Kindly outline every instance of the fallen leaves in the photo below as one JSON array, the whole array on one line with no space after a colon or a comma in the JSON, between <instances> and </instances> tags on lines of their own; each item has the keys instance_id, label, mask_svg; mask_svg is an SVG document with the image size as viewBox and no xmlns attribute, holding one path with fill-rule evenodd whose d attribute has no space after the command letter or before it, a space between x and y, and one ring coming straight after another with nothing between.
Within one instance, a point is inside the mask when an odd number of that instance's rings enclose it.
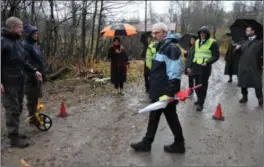
<instances>
[{"instance_id":1,"label":"fallen leaves","mask_svg":"<svg viewBox=\"0 0 264 167\"><path fill-rule=\"evenodd\" d=\"M23 159L20 160L20 161L23 166L27 167L31 166Z\"/></svg>"}]
</instances>

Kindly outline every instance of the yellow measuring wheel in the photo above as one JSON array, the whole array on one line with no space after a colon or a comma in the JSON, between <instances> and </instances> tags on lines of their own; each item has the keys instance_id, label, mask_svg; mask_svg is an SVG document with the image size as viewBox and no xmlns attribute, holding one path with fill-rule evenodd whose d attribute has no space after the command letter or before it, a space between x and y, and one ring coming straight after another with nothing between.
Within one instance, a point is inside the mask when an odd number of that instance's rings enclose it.
<instances>
[{"instance_id":1,"label":"yellow measuring wheel","mask_svg":"<svg viewBox=\"0 0 264 167\"><path fill-rule=\"evenodd\" d=\"M38 99L37 108L36 113L32 116L28 118L28 120L31 119L34 115L36 119L35 124L35 125L39 130L44 131L48 131L52 126L52 121L50 117L47 115L39 112L42 111L44 109L44 105L42 104L40 104L40 99Z\"/></svg>"}]
</instances>

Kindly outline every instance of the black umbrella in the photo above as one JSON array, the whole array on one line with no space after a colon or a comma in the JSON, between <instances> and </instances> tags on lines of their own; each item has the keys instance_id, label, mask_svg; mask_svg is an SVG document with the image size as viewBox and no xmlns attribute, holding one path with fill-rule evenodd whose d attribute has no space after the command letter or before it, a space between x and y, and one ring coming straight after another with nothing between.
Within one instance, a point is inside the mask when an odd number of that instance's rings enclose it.
<instances>
[{"instance_id":1,"label":"black umbrella","mask_svg":"<svg viewBox=\"0 0 264 167\"><path fill-rule=\"evenodd\" d=\"M148 40L147 42L148 37L151 37L151 32L150 31L148 32L142 33L140 38L140 42L146 47L148 46Z\"/></svg>"},{"instance_id":2,"label":"black umbrella","mask_svg":"<svg viewBox=\"0 0 264 167\"><path fill-rule=\"evenodd\" d=\"M237 19L230 27L231 34L232 38L232 40L237 41L241 40L246 38L246 34L245 33L247 26L252 26L252 27L255 31L258 37L262 39L263 37L263 28L262 24L258 23L256 20L250 19Z\"/></svg>"},{"instance_id":3,"label":"black umbrella","mask_svg":"<svg viewBox=\"0 0 264 167\"><path fill-rule=\"evenodd\" d=\"M196 34L191 33L187 33L181 37L179 41L179 44L186 50L190 49L189 48L190 38L194 38L197 39L198 37L198 35Z\"/></svg>"}]
</instances>

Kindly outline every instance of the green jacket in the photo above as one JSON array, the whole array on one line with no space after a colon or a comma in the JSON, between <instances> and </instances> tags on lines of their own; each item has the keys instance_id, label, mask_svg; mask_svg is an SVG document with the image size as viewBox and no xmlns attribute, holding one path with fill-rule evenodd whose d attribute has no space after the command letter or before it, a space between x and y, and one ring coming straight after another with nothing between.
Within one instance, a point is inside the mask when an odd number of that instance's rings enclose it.
<instances>
[{"instance_id":1,"label":"green jacket","mask_svg":"<svg viewBox=\"0 0 264 167\"><path fill-rule=\"evenodd\" d=\"M156 48L154 47L155 43L156 42L151 42L148 47L146 53L146 67L149 69L151 69L152 65L152 60L156 52Z\"/></svg>"}]
</instances>

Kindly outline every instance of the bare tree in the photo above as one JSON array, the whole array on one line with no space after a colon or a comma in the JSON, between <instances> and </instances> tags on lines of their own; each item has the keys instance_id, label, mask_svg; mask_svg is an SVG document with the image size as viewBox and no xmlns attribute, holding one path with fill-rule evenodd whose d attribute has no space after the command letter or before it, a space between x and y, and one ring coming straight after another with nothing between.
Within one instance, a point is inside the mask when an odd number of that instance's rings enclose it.
<instances>
[{"instance_id":1,"label":"bare tree","mask_svg":"<svg viewBox=\"0 0 264 167\"><path fill-rule=\"evenodd\" d=\"M98 0L95 0L95 7L93 16L92 25L92 29L91 36L92 34L91 41L91 45L90 52L92 55L94 48L94 35L95 25L97 12Z\"/></svg>"},{"instance_id":2,"label":"bare tree","mask_svg":"<svg viewBox=\"0 0 264 167\"><path fill-rule=\"evenodd\" d=\"M35 19L34 20L35 12L35 1L33 0L31 0L31 16L30 23L32 24L36 24L34 23Z\"/></svg>"},{"instance_id":3,"label":"bare tree","mask_svg":"<svg viewBox=\"0 0 264 167\"><path fill-rule=\"evenodd\" d=\"M102 0L101 0L100 4L101 3L99 15L98 22L97 37L96 43L96 47L94 56L97 61L97 56L98 52L99 44L100 31L101 27L102 15L104 8L104 1Z\"/></svg>"},{"instance_id":4,"label":"bare tree","mask_svg":"<svg viewBox=\"0 0 264 167\"><path fill-rule=\"evenodd\" d=\"M157 23L155 12L153 10L152 4L150 0L149 7L149 13L150 23L153 24Z\"/></svg>"},{"instance_id":5,"label":"bare tree","mask_svg":"<svg viewBox=\"0 0 264 167\"><path fill-rule=\"evenodd\" d=\"M81 44L82 56L84 65L86 61L85 62L86 50L85 40L86 36L86 24L87 8L87 0L83 0L82 13L82 27Z\"/></svg>"}]
</instances>

